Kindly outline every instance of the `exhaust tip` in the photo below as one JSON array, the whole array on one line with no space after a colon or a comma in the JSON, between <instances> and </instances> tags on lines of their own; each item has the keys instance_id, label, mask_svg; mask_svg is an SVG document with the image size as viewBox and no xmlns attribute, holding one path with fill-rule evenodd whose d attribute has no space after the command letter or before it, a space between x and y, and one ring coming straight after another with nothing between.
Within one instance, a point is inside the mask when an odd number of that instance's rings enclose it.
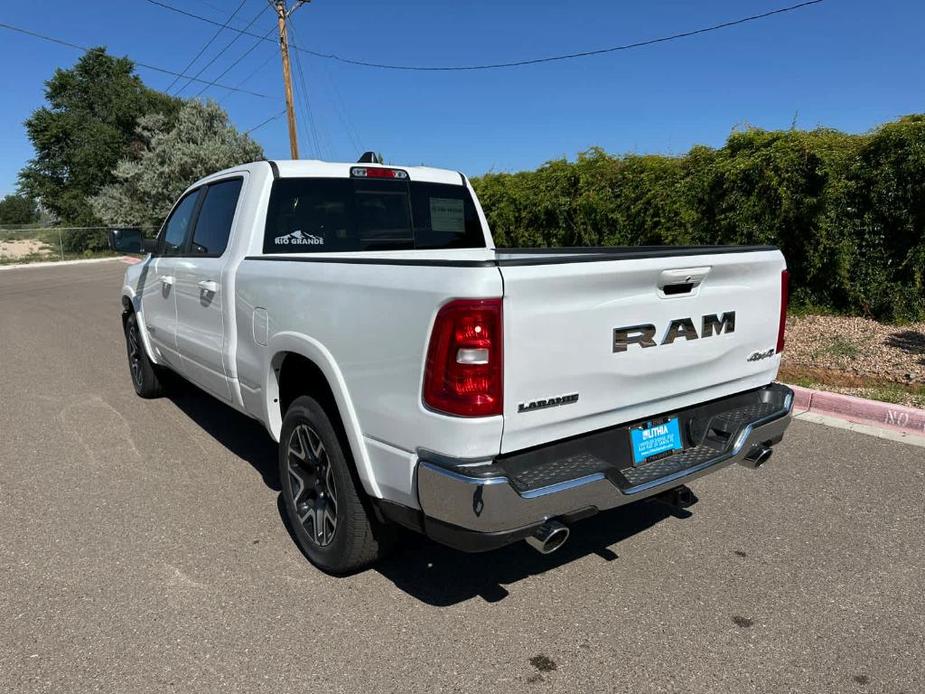
<instances>
[{"instance_id":1,"label":"exhaust tip","mask_svg":"<svg viewBox=\"0 0 925 694\"><path fill-rule=\"evenodd\" d=\"M743 464L753 469L756 469L765 463L771 458L773 451L770 447L762 445L754 445L744 459Z\"/></svg>"},{"instance_id":2,"label":"exhaust tip","mask_svg":"<svg viewBox=\"0 0 925 694\"><path fill-rule=\"evenodd\" d=\"M567 540L571 532L568 527L556 521L548 521L538 528L534 534L526 538L526 543L542 554L550 554L560 548Z\"/></svg>"}]
</instances>

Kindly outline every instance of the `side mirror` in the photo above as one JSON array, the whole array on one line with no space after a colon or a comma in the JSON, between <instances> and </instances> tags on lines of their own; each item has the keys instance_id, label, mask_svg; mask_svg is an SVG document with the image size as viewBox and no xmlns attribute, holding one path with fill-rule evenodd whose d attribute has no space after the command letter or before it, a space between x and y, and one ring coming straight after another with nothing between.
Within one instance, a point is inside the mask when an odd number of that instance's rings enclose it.
<instances>
[{"instance_id":1,"label":"side mirror","mask_svg":"<svg viewBox=\"0 0 925 694\"><path fill-rule=\"evenodd\" d=\"M150 252L153 248L154 243L153 240L144 239L140 229L128 228L123 229L111 229L109 233L109 245L112 250L123 253L138 254Z\"/></svg>"}]
</instances>

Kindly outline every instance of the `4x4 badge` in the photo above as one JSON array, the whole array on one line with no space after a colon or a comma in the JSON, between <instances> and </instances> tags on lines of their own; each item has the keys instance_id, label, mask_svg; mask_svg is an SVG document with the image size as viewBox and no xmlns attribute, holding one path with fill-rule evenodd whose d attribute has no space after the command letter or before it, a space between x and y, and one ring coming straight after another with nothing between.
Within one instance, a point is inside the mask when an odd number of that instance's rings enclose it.
<instances>
[{"instance_id":1,"label":"4x4 badge","mask_svg":"<svg viewBox=\"0 0 925 694\"><path fill-rule=\"evenodd\" d=\"M747 359L748 362L754 362L770 358L775 354L775 349L770 349L763 352L755 352L750 355Z\"/></svg>"}]
</instances>

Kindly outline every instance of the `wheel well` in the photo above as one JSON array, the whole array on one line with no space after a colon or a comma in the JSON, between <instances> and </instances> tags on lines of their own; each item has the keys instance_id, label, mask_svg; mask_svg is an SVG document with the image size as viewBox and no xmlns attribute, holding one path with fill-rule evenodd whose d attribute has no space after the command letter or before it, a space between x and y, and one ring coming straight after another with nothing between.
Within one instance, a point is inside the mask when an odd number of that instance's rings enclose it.
<instances>
[{"instance_id":1,"label":"wheel well","mask_svg":"<svg viewBox=\"0 0 925 694\"><path fill-rule=\"evenodd\" d=\"M357 474L354 452L351 445L334 395L327 378L315 362L301 355L289 352L277 355L273 361L277 377L280 421L284 418L289 407L296 398L305 395L311 396L322 406L329 418L336 432L350 469L359 488L363 488Z\"/></svg>"},{"instance_id":2,"label":"wheel well","mask_svg":"<svg viewBox=\"0 0 925 694\"><path fill-rule=\"evenodd\" d=\"M123 295L121 299L122 306L123 310L122 313L122 317L123 329L129 315L133 313L134 309L131 301L128 297Z\"/></svg>"},{"instance_id":3,"label":"wheel well","mask_svg":"<svg viewBox=\"0 0 925 694\"><path fill-rule=\"evenodd\" d=\"M319 367L311 360L298 354L292 353L287 353L279 357L279 365L276 369L278 386L280 417L281 421L292 402L298 397L304 395L309 395L319 402L338 427L342 429L338 407L331 388L326 377Z\"/></svg>"}]
</instances>

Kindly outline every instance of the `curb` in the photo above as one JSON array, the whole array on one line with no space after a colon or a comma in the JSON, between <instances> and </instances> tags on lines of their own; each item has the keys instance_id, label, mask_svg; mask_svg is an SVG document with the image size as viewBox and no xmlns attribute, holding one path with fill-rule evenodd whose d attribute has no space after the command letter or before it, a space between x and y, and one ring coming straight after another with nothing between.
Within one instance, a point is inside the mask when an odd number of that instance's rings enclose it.
<instances>
[{"instance_id":1,"label":"curb","mask_svg":"<svg viewBox=\"0 0 925 694\"><path fill-rule=\"evenodd\" d=\"M855 423L875 426L908 435L925 436L925 410L871 400L835 393L809 389L793 385L788 385L794 392L794 415L809 413L833 417Z\"/></svg>"}]
</instances>

